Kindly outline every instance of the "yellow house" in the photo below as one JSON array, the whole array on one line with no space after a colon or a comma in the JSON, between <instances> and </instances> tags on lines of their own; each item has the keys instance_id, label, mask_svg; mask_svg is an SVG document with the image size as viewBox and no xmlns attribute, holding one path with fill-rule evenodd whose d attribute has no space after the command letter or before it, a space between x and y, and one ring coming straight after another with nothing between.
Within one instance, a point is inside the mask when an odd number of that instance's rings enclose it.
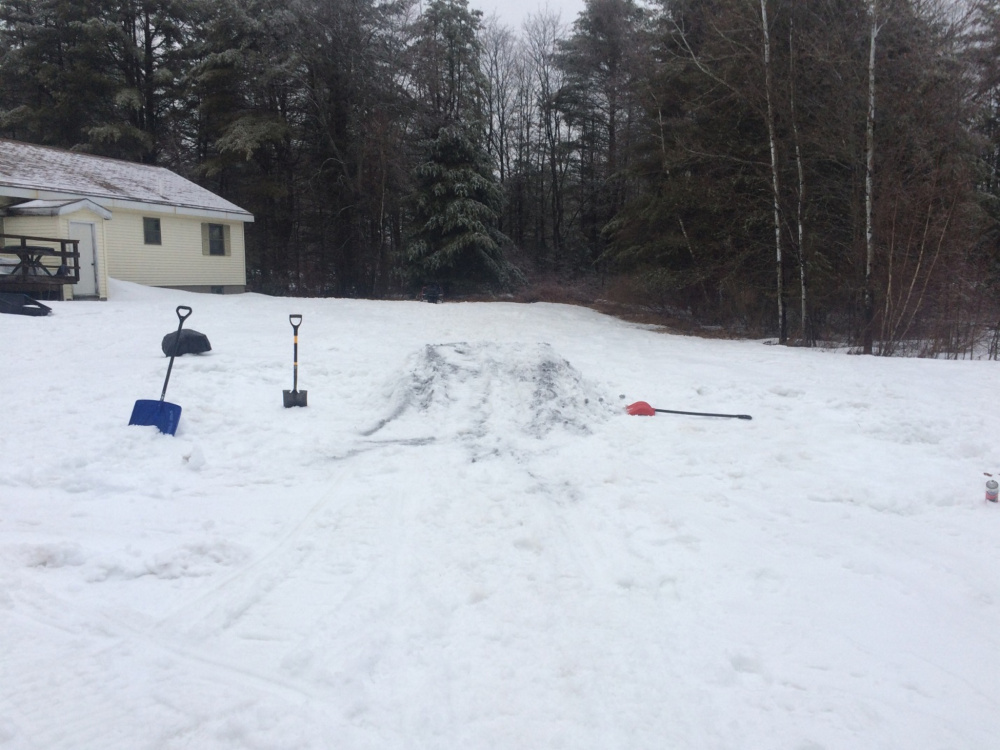
<instances>
[{"instance_id":1,"label":"yellow house","mask_svg":"<svg viewBox=\"0 0 1000 750\"><path fill-rule=\"evenodd\" d=\"M32 278L9 272L24 270L24 246L54 249L36 268L46 280L55 280L56 248L78 250L79 279L57 284L64 298L107 299L109 277L151 286L220 293L243 292L246 284L244 225L254 220L252 214L167 169L8 140L0 139L0 290L17 282L30 282Z\"/></svg>"}]
</instances>

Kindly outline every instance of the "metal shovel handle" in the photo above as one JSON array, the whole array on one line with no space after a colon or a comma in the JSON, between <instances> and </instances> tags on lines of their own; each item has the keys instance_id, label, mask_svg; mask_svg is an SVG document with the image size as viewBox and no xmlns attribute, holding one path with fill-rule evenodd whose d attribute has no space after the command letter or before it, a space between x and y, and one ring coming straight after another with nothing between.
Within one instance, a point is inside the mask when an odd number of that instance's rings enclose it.
<instances>
[{"instance_id":1,"label":"metal shovel handle","mask_svg":"<svg viewBox=\"0 0 1000 750\"><path fill-rule=\"evenodd\" d=\"M673 414L708 417L727 418L734 418L746 420L752 420L752 416L744 414L735 414L713 413L683 411L671 410L656 408L656 412Z\"/></svg>"},{"instance_id":2,"label":"metal shovel handle","mask_svg":"<svg viewBox=\"0 0 1000 750\"><path fill-rule=\"evenodd\" d=\"M173 346L166 376L160 398L161 403L164 400L172 369L177 350L180 345L180 333L185 320L193 313L190 307L181 305L176 308L176 313L179 319L179 323Z\"/></svg>"},{"instance_id":3,"label":"metal shovel handle","mask_svg":"<svg viewBox=\"0 0 1000 750\"><path fill-rule=\"evenodd\" d=\"M302 320L302 314L290 314L289 320L293 328L293 389L292 393L298 393L297 386L298 358L298 330Z\"/></svg>"}]
</instances>

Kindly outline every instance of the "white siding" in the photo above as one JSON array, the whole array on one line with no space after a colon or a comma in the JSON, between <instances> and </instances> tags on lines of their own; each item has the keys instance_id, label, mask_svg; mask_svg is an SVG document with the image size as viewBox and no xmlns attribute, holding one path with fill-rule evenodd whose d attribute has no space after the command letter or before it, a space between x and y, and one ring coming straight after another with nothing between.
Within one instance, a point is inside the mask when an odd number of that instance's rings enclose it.
<instances>
[{"instance_id":1,"label":"white siding","mask_svg":"<svg viewBox=\"0 0 1000 750\"><path fill-rule=\"evenodd\" d=\"M61 238L59 231L59 216L41 216L37 217L29 216L22 217L16 216L9 216L4 219L5 233L10 234L24 235L42 237ZM5 244L14 244L9 240L5 240Z\"/></svg>"},{"instance_id":2,"label":"white siding","mask_svg":"<svg viewBox=\"0 0 1000 750\"><path fill-rule=\"evenodd\" d=\"M108 297L108 262L107 243L105 230L106 220L87 209L59 216L9 216L4 219L4 233L40 237L64 239L69 237L69 225L71 221L92 223L95 227L95 253L97 265L97 279L98 295L102 300ZM68 285L64 288L67 298L72 298L73 285ZM53 248L58 249L59 245L54 243Z\"/></svg>"},{"instance_id":3,"label":"white siding","mask_svg":"<svg viewBox=\"0 0 1000 750\"><path fill-rule=\"evenodd\" d=\"M4 219L4 228L7 233L43 237L68 238L70 221L92 222L95 226L96 250L98 268L98 290L100 298L108 298L108 277L153 286L191 287L226 286L243 287L246 283L244 222L128 211L119 209L113 212L112 219L106 220L86 210L58 216L11 216ZM229 256L206 255L203 250L202 227L203 223L217 223L229 226ZM144 244L143 217L160 218L161 245Z\"/></svg>"},{"instance_id":4,"label":"white siding","mask_svg":"<svg viewBox=\"0 0 1000 750\"><path fill-rule=\"evenodd\" d=\"M109 275L114 278L154 286L202 286L245 285L246 281L243 222L226 222L222 220L138 212L116 209L105 227L110 264L108 268ZM202 253L202 223L220 223L230 226L231 252L226 256L210 256ZM161 245L148 245L144 244L143 217L160 218Z\"/></svg>"}]
</instances>

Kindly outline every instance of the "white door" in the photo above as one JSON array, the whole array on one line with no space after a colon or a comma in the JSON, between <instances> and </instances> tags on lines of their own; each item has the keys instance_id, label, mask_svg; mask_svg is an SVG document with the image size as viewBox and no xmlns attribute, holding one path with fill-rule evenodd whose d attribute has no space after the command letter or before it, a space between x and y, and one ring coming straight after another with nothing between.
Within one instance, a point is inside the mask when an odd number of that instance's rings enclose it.
<instances>
[{"instance_id":1,"label":"white door","mask_svg":"<svg viewBox=\"0 0 1000 750\"><path fill-rule=\"evenodd\" d=\"M98 274L95 235L95 225L91 222L80 222L70 221L69 226L69 238L79 241L78 249L80 254L80 281L74 286L74 297L98 296Z\"/></svg>"}]
</instances>

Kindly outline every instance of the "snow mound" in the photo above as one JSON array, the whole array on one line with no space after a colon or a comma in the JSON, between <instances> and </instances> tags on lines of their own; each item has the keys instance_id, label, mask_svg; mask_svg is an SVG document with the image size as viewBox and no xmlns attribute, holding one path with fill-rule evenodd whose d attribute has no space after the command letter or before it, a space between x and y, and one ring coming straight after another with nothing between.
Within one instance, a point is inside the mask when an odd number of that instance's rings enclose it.
<instances>
[{"instance_id":1,"label":"snow mound","mask_svg":"<svg viewBox=\"0 0 1000 750\"><path fill-rule=\"evenodd\" d=\"M68 566L81 566L86 560L86 556L81 548L74 543L62 542L45 543L16 545L12 549L16 558L26 567L39 568L60 568Z\"/></svg>"},{"instance_id":2,"label":"snow mound","mask_svg":"<svg viewBox=\"0 0 1000 750\"><path fill-rule=\"evenodd\" d=\"M416 441L423 442L447 436L465 442L476 454L510 452L501 444L525 436L541 439L548 438L556 431L579 435L589 434L595 421L603 421L614 412L609 401L566 360L558 355L549 344L541 343L535 345L460 342L428 345L408 357L400 372L387 380L383 400L387 405L387 415L361 434L369 437L378 434L380 440Z\"/></svg>"},{"instance_id":3,"label":"snow mound","mask_svg":"<svg viewBox=\"0 0 1000 750\"><path fill-rule=\"evenodd\" d=\"M93 583L115 580L131 580L145 576L150 576L163 580L210 576L225 568L239 565L247 561L252 554L246 547L221 540L193 542L155 554L151 558L129 561L113 558L96 563L87 580Z\"/></svg>"},{"instance_id":4,"label":"snow mound","mask_svg":"<svg viewBox=\"0 0 1000 750\"><path fill-rule=\"evenodd\" d=\"M150 302L176 305L183 295L192 293L180 293L176 290L149 286L108 277L108 297L116 302Z\"/></svg>"}]
</instances>

